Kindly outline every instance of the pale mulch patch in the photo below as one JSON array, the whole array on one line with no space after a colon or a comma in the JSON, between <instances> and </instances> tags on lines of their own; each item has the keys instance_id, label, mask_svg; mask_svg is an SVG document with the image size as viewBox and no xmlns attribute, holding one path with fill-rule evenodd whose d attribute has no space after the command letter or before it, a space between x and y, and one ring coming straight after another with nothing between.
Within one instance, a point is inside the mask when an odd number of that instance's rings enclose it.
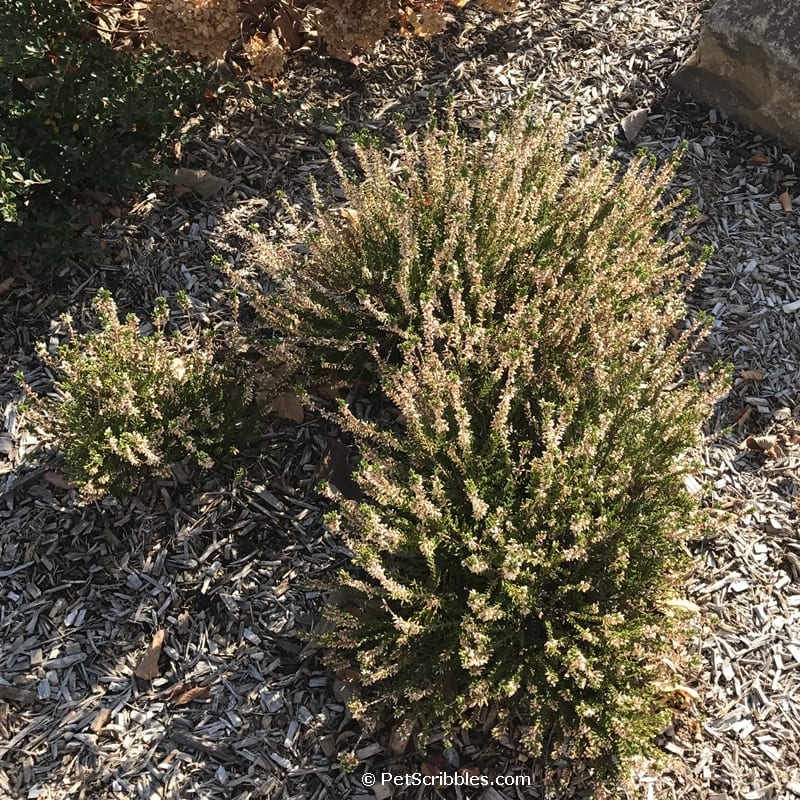
<instances>
[{"instance_id":1,"label":"pale mulch patch","mask_svg":"<svg viewBox=\"0 0 800 800\"><path fill-rule=\"evenodd\" d=\"M706 356L735 364L735 384L708 427L719 434L702 452L703 467L694 486L732 515L727 531L711 542L693 542L697 567L687 594L698 606L695 667L681 667L688 707L660 742L675 759L659 769L643 766L629 797L771 800L800 796L798 673L800 654L800 547L797 543L796 393L800 380L796 259L799 240L797 212L784 209L797 188L792 154L708 113L666 87L664 82L694 45L705 0L530 2L505 21L468 11L447 34L428 43L393 39L381 45L375 62L355 74L350 66L306 60L287 71L283 91L296 107L233 102L215 127L185 147L184 165L225 179L223 192L207 199L166 188L140 200L101 232L107 255L95 263L66 266L49 292L23 281L4 286L0 306L6 432L0 438L0 797L317 798L374 797L359 781L364 771L470 768L491 773L535 774L535 788L478 793L482 799L555 797L555 785L542 783L541 770L477 735L428 758L387 731L371 737L349 720L335 687L301 637L316 624L322 599L314 583L346 562L346 552L320 528L321 499L313 488L333 432L320 421L268 425L253 444L263 457L235 479L232 464L213 473L151 487L136 499L81 507L60 483L56 463L32 470L19 464L27 443L17 435L12 371L23 368L32 384L46 388L48 379L30 353L35 340L59 341L58 312L68 308L81 320L93 292L102 284L113 289L123 310L148 311L156 294L186 288L208 325L225 319L224 282L209 256L216 251L255 274L246 225L257 223L271 239L301 241L274 193L281 188L300 209L309 209L308 176L331 180L326 139L348 152L347 136L363 128L391 134L394 114L403 114L408 128L420 127L451 93L459 117L477 127L484 113L501 113L530 85L539 88L539 106L559 110L577 96L573 142L615 143L615 157L625 160L641 145L663 158L685 138L690 145L674 185L690 188L704 215L691 234L717 248L691 304L716 316ZM158 631L164 631L157 678L141 679L135 673ZM618 123L643 108L648 117L630 144ZM395 797L469 797L469 792L396 791ZM578 777L561 795L591 796ZM777 437L766 447L745 444L750 435ZM338 761L351 752L360 764L349 774Z\"/></svg>"}]
</instances>

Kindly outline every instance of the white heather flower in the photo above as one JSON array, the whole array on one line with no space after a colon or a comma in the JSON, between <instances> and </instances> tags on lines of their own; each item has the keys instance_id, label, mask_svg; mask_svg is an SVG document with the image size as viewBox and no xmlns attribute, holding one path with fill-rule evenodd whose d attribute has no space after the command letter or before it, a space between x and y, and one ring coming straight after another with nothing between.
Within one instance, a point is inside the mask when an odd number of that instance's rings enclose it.
<instances>
[{"instance_id":1,"label":"white heather flower","mask_svg":"<svg viewBox=\"0 0 800 800\"><path fill-rule=\"evenodd\" d=\"M394 627L401 632L404 636L406 638L418 635L424 631L424 628L416 622L405 619L392 613Z\"/></svg>"},{"instance_id":2,"label":"white heather flower","mask_svg":"<svg viewBox=\"0 0 800 800\"><path fill-rule=\"evenodd\" d=\"M463 563L469 570L475 574L481 574L489 570L489 564L485 559L481 558L474 554L466 558Z\"/></svg>"},{"instance_id":3,"label":"white heather flower","mask_svg":"<svg viewBox=\"0 0 800 800\"><path fill-rule=\"evenodd\" d=\"M178 381L182 381L186 375L187 367L185 360L179 356L172 359L171 368L172 373Z\"/></svg>"}]
</instances>

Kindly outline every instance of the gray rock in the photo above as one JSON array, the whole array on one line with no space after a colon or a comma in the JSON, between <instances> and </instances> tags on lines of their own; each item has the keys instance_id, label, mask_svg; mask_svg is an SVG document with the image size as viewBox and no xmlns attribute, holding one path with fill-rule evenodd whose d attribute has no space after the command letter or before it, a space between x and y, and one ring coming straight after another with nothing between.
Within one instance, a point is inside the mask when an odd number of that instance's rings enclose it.
<instances>
[{"instance_id":1,"label":"gray rock","mask_svg":"<svg viewBox=\"0 0 800 800\"><path fill-rule=\"evenodd\" d=\"M783 140L793 147L800 149L800 4L794 0L718 0L709 12L702 30L698 47L672 78L673 85L688 92L701 102L722 111L748 127Z\"/></svg>"}]
</instances>

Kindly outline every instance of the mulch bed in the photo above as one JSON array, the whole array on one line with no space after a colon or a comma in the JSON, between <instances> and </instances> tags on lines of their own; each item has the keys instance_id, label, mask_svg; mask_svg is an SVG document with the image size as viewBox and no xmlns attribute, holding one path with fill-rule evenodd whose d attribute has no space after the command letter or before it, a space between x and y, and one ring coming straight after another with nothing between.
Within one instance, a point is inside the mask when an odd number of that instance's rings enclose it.
<instances>
[{"instance_id":1,"label":"mulch bed","mask_svg":"<svg viewBox=\"0 0 800 800\"><path fill-rule=\"evenodd\" d=\"M690 190L703 215L690 234L717 249L690 301L690 316L704 310L716 316L705 355L735 364L733 390L715 409L694 490L731 516L726 531L712 542L693 542L697 565L686 594L700 609L692 651L696 665L675 676L687 705L661 740L667 758L662 765L641 765L628 788L605 788L610 796L755 800L800 797L800 699L800 546L797 541L799 334L796 253L800 240L796 210L786 212L778 196L797 190L793 153L732 123L669 89L666 81L696 43L705 0L532 0L505 18L464 10L444 34L426 42L394 36L380 44L372 60L357 67L309 53L295 58L274 93L266 87L249 99L230 99L183 149L180 167L205 170L223 182L209 197L164 186L127 204L97 197L99 256L58 268L46 283L18 273L0 283L0 384L5 426L0 432L0 796L12 798L293 798L478 797L482 800L601 796L604 787L525 760L481 733L424 750L392 730L365 732L346 713L341 686L322 667L307 635L318 625L323 598L319 585L347 564L348 552L320 524L329 502L318 493L318 480L335 472L344 491L350 454L331 421L310 412L301 424L268 417L239 461L206 474L177 471L174 480L150 484L135 497L81 505L60 474L57 455L44 449L29 463L38 441L18 428L16 369L37 389L48 391L50 376L32 351L37 340L55 347L63 335L58 314L70 310L78 327L90 325L89 302L101 285L111 289L122 311L147 316L155 296L185 288L205 325L225 323L227 282L210 256L220 254L236 269L258 276L256 226L271 240L302 243L303 237L275 194L280 188L311 225L308 179L334 186L326 142L333 139L346 157L355 131L380 132L392 148L397 114L409 132L421 127L451 99L460 121L477 129L485 115L498 119L531 87L542 111L574 106L572 146L605 145L623 162L642 146L663 160L685 139L690 143L673 186ZM533 775L531 788L479 790L365 787L363 774L422 770ZM619 124L639 109L647 114L630 142Z\"/></svg>"}]
</instances>

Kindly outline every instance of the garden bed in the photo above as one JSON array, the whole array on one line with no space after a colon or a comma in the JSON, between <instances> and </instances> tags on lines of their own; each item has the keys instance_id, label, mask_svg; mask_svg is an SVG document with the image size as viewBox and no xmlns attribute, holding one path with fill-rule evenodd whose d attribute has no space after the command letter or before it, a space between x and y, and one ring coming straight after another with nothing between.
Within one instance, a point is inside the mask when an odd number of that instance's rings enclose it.
<instances>
[{"instance_id":1,"label":"garden bed","mask_svg":"<svg viewBox=\"0 0 800 800\"><path fill-rule=\"evenodd\" d=\"M674 758L659 769L643 766L630 797L748 798L800 796L800 706L795 698L800 650L800 548L795 541L798 467L796 393L800 378L796 277L797 213L780 197L797 189L793 153L739 128L666 87L668 78L694 46L706 3L609 0L602 3L531 1L506 18L465 11L445 34L426 42L395 37L382 42L372 62L359 67L303 56L287 70L275 96L265 89L250 100L235 100L184 149L182 166L209 171L225 185L208 199L167 186L114 213L99 197L96 231L104 256L60 269L48 286L17 273L0 283L5 431L0 436L0 793L13 797L137 797L324 798L373 797L362 776L390 769L403 773L467 767L483 775L532 775L531 788L486 789L480 798L592 797L603 788L521 759L487 735L422 752L395 732L366 733L345 714L341 687L325 672L305 637L318 622L323 599L315 584L346 563L348 552L319 524L327 505L315 487L324 475L346 492L349 451L332 424L311 414L300 424L276 418L254 433L251 456L206 475L181 474L148 487L132 500L79 504L51 458L35 468L21 460L36 444L18 432L14 372L20 368L33 388L46 388L49 378L32 350L36 340L55 345L64 335L57 316L68 309L80 326L99 287L110 288L122 310L146 315L158 293L186 289L205 324L225 326L227 282L211 258L216 253L257 275L252 226L278 242L302 240L275 194L281 189L310 221L309 176L324 184L333 177L326 142L332 138L346 155L351 134L366 128L391 138L395 114L404 116L407 129L421 128L451 94L458 118L477 127L485 112L498 117L532 86L541 110L561 110L576 96L572 141L614 146L614 157L625 162L641 146L663 160L685 139L689 144L673 187L690 189L701 214L691 236L717 249L689 303L716 316L706 354L735 364L733 391L714 409L696 487L732 516L727 530L712 542L693 542L696 565L686 596L699 607L693 651L679 658L676 699L685 705L661 743ZM458 797L454 790L397 789L394 797ZM157 675L145 656L164 630ZM638 109L647 117L635 136L630 126Z\"/></svg>"}]
</instances>

